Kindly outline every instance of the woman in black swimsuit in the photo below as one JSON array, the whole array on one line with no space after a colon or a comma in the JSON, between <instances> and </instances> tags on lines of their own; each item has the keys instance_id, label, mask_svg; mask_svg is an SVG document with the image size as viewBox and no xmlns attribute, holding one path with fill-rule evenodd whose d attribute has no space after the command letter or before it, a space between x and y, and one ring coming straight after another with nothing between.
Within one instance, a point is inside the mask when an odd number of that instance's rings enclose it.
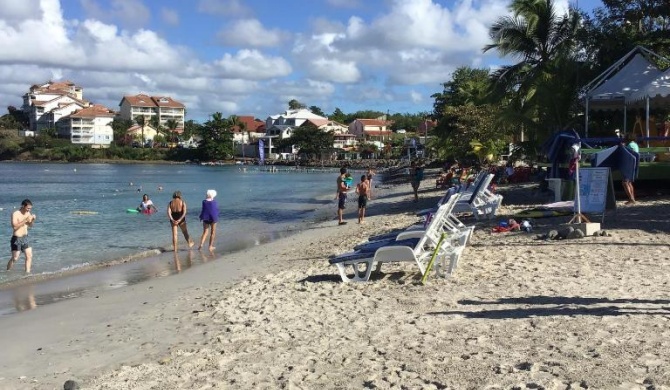
<instances>
[{"instance_id":1,"label":"woman in black swimsuit","mask_svg":"<svg viewBox=\"0 0 670 390\"><path fill-rule=\"evenodd\" d=\"M173 250L177 251L178 234L177 227L180 227L184 236L188 243L190 249L195 243L191 240L187 230L187 226L185 218L187 211L186 203L182 200L180 191L174 191L173 198L168 205L167 212L168 217L171 223L173 244Z\"/></svg>"}]
</instances>

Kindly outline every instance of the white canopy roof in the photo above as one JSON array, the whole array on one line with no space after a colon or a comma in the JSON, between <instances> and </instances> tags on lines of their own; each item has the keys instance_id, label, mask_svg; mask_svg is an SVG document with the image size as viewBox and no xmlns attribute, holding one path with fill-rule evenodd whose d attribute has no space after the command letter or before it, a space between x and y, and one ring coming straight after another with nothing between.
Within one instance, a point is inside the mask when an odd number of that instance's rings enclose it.
<instances>
[{"instance_id":1,"label":"white canopy roof","mask_svg":"<svg viewBox=\"0 0 670 390\"><path fill-rule=\"evenodd\" d=\"M640 93L640 91L644 91L646 86L662 75L661 71L644 56L637 52L632 59L617 71L613 73L615 69L611 69L610 73L601 75L602 79L596 83L594 88L587 91L586 94L591 109L621 109L626 103L630 101L632 95Z\"/></svg>"},{"instance_id":2,"label":"white canopy roof","mask_svg":"<svg viewBox=\"0 0 670 390\"><path fill-rule=\"evenodd\" d=\"M666 105L670 99L670 68L663 73L659 75L642 88L639 90L626 97L626 103L635 102L646 99L648 97L650 100L650 104L657 106L662 105Z\"/></svg>"}]
</instances>

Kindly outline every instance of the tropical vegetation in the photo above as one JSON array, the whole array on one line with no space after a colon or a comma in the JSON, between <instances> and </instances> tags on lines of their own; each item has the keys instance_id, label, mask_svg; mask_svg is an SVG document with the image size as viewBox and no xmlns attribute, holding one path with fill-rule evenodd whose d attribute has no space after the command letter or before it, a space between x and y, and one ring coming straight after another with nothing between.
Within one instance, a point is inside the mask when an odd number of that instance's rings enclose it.
<instances>
[{"instance_id":1,"label":"tropical vegetation","mask_svg":"<svg viewBox=\"0 0 670 390\"><path fill-rule=\"evenodd\" d=\"M388 140L383 150L367 140L360 142L358 153L363 156L401 157L404 143L417 136L417 129L432 123L428 148L434 157L449 159L471 159L484 163L500 153L533 158L542 142L553 132L569 128L582 132L584 108L579 99L584 85L639 44L665 56L670 55L670 14L666 0L630 1L620 0L602 0L603 5L590 14L571 7L566 14L559 14L555 0L512 0L509 7L510 13L497 19L489 28L490 43L481 49L486 53L496 53L509 63L493 71L465 66L456 69L442 85L442 91L432 94L433 104L430 112L406 113L393 113L370 110L345 113L337 106L329 116L318 106L309 106L295 99L288 101L289 110L306 108L314 113L346 125L358 118L386 118L391 121L391 129L398 133ZM233 157L235 148L233 130L245 131L244 124L235 116L224 117L222 113L216 111L203 124L190 120L185 123L183 133L178 136L176 121L167 121L163 127L139 117L132 120L114 119L114 145L107 150L93 150L69 144L46 131L34 138L17 137L11 132L0 133L0 159L27 157L51 159L74 160L102 157L140 159L186 159L219 160ZM278 143L279 147L295 146L306 159L332 154L332 134L306 127L295 129L291 138ZM134 141L126 136L126 129L136 123L143 129L140 141L144 140L144 127L150 125L159 131L158 139L173 146L178 138L187 139L194 136L202 140L196 150L185 150L153 148L140 149L128 147ZM19 109L8 107L8 113L0 117L0 129L26 128L27 119ZM595 135L604 135L613 114L592 113L589 124ZM510 142L517 146L515 152L508 149ZM657 64L663 69L670 65L661 61ZM656 112L666 118L668 111L660 110Z\"/></svg>"}]
</instances>

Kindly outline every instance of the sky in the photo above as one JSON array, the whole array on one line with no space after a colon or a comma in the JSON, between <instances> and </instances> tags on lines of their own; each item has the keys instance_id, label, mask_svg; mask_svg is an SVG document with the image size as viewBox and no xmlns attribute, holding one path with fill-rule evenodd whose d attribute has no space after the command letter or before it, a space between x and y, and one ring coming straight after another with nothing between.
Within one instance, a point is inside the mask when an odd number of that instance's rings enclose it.
<instances>
[{"instance_id":1,"label":"sky","mask_svg":"<svg viewBox=\"0 0 670 390\"><path fill-rule=\"evenodd\" d=\"M439 92L454 70L461 66L494 68L515 59L498 57L494 51L483 53L482 49L489 41L488 28L500 17L509 13L507 0L0 0L0 107L21 106L23 96L31 85L54 80L70 80L82 87L86 100L117 110L123 96L143 93L153 96L170 96L186 105L188 119L204 122L214 112L230 115L252 115L260 119L284 112L290 100L295 99L308 106L318 106L328 115L338 108L345 113L367 110L395 113L432 112L432 94ZM588 12L602 5L600 0L554 0L559 10L566 10L570 3Z\"/></svg>"}]
</instances>

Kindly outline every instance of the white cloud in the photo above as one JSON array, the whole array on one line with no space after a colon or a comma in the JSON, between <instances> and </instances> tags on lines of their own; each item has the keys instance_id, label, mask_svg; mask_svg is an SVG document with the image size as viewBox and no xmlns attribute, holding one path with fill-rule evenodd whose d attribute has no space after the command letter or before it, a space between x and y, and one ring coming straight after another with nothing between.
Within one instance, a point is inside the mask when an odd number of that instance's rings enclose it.
<instances>
[{"instance_id":1,"label":"white cloud","mask_svg":"<svg viewBox=\"0 0 670 390\"><path fill-rule=\"evenodd\" d=\"M41 15L39 4L40 0L24 0L20 1L12 0L2 0L0 3L0 8L3 14L2 19L9 22L14 21L20 21L26 19L39 19Z\"/></svg>"},{"instance_id":2,"label":"white cloud","mask_svg":"<svg viewBox=\"0 0 670 390\"><path fill-rule=\"evenodd\" d=\"M289 33L276 29L265 29L261 23L255 19L243 19L235 22L219 31L217 35L220 41L228 45L233 46L271 47L277 46L290 37Z\"/></svg>"},{"instance_id":3,"label":"white cloud","mask_svg":"<svg viewBox=\"0 0 670 390\"><path fill-rule=\"evenodd\" d=\"M103 7L95 0L79 0L82 6L89 18L93 18L105 22L117 22L127 27L138 28L146 26L149 21L151 16L151 12L147 6L140 0L111 0L108 8Z\"/></svg>"},{"instance_id":4,"label":"white cloud","mask_svg":"<svg viewBox=\"0 0 670 390\"><path fill-rule=\"evenodd\" d=\"M419 103L423 102L423 95L419 92L413 90L411 91L410 92L410 98L413 103Z\"/></svg>"},{"instance_id":5,"label":"white cloud","mask_svg":"<svg viewBox=\"0 0 670 390\"><path fill-rule=\"evenodd\" d=\"M340 61L336 59L320 58L312 61L309 71L310 71L310 76L317 78L315 79L330 81L338 83L352 83L356 82L360 79L361 74L354 61Z\"/></svg>"},{"instance_id":6,"label":"white cloud","mask_svg":"<svg viewBox=\"0 0 670 390\"><path fill-rule=\"evenodd\" d=\"M179 13L173 9L167 8L161 8L161 17L163 21L167 24L171 26L178 26L180 22Z\"/></svg>"},{"instance_id":7,"label":"white cloud","mask_svg":"<svg viewBox=\"0 0 670 390\"><path fill-rule=\"evenodd\" d=\"M332 6L340 8L356 8L361 6L361 2L358 0L326 0L328 1L326 2Z\"/></svg>"},{"instance_id":8,"label":"white cloud","mask_svg":"<svg viewBox=\"0 0 670 390\"><path fill-rule=\"evenodd\" d=\"M252 14L251 9L243 4L240 0L199 0L197 7L197 11L207 14L229 16L248 16Z\"/></svg>"},{"instance_id":9,"label":"white cloud","mask_svg":"<svg viewBox=\"0 0 670 390\"><path fill-rule=\"evenodd\" d=\"M239 78L251 80L258 80L285 76L289 75L292 71L291 65L283 58L266 56L256 50L249 50L245 49L239 51L234 55L227 53L219 60L214 62L212 69L216 77L231 78Z\"/></svg>"}]
</instances>

